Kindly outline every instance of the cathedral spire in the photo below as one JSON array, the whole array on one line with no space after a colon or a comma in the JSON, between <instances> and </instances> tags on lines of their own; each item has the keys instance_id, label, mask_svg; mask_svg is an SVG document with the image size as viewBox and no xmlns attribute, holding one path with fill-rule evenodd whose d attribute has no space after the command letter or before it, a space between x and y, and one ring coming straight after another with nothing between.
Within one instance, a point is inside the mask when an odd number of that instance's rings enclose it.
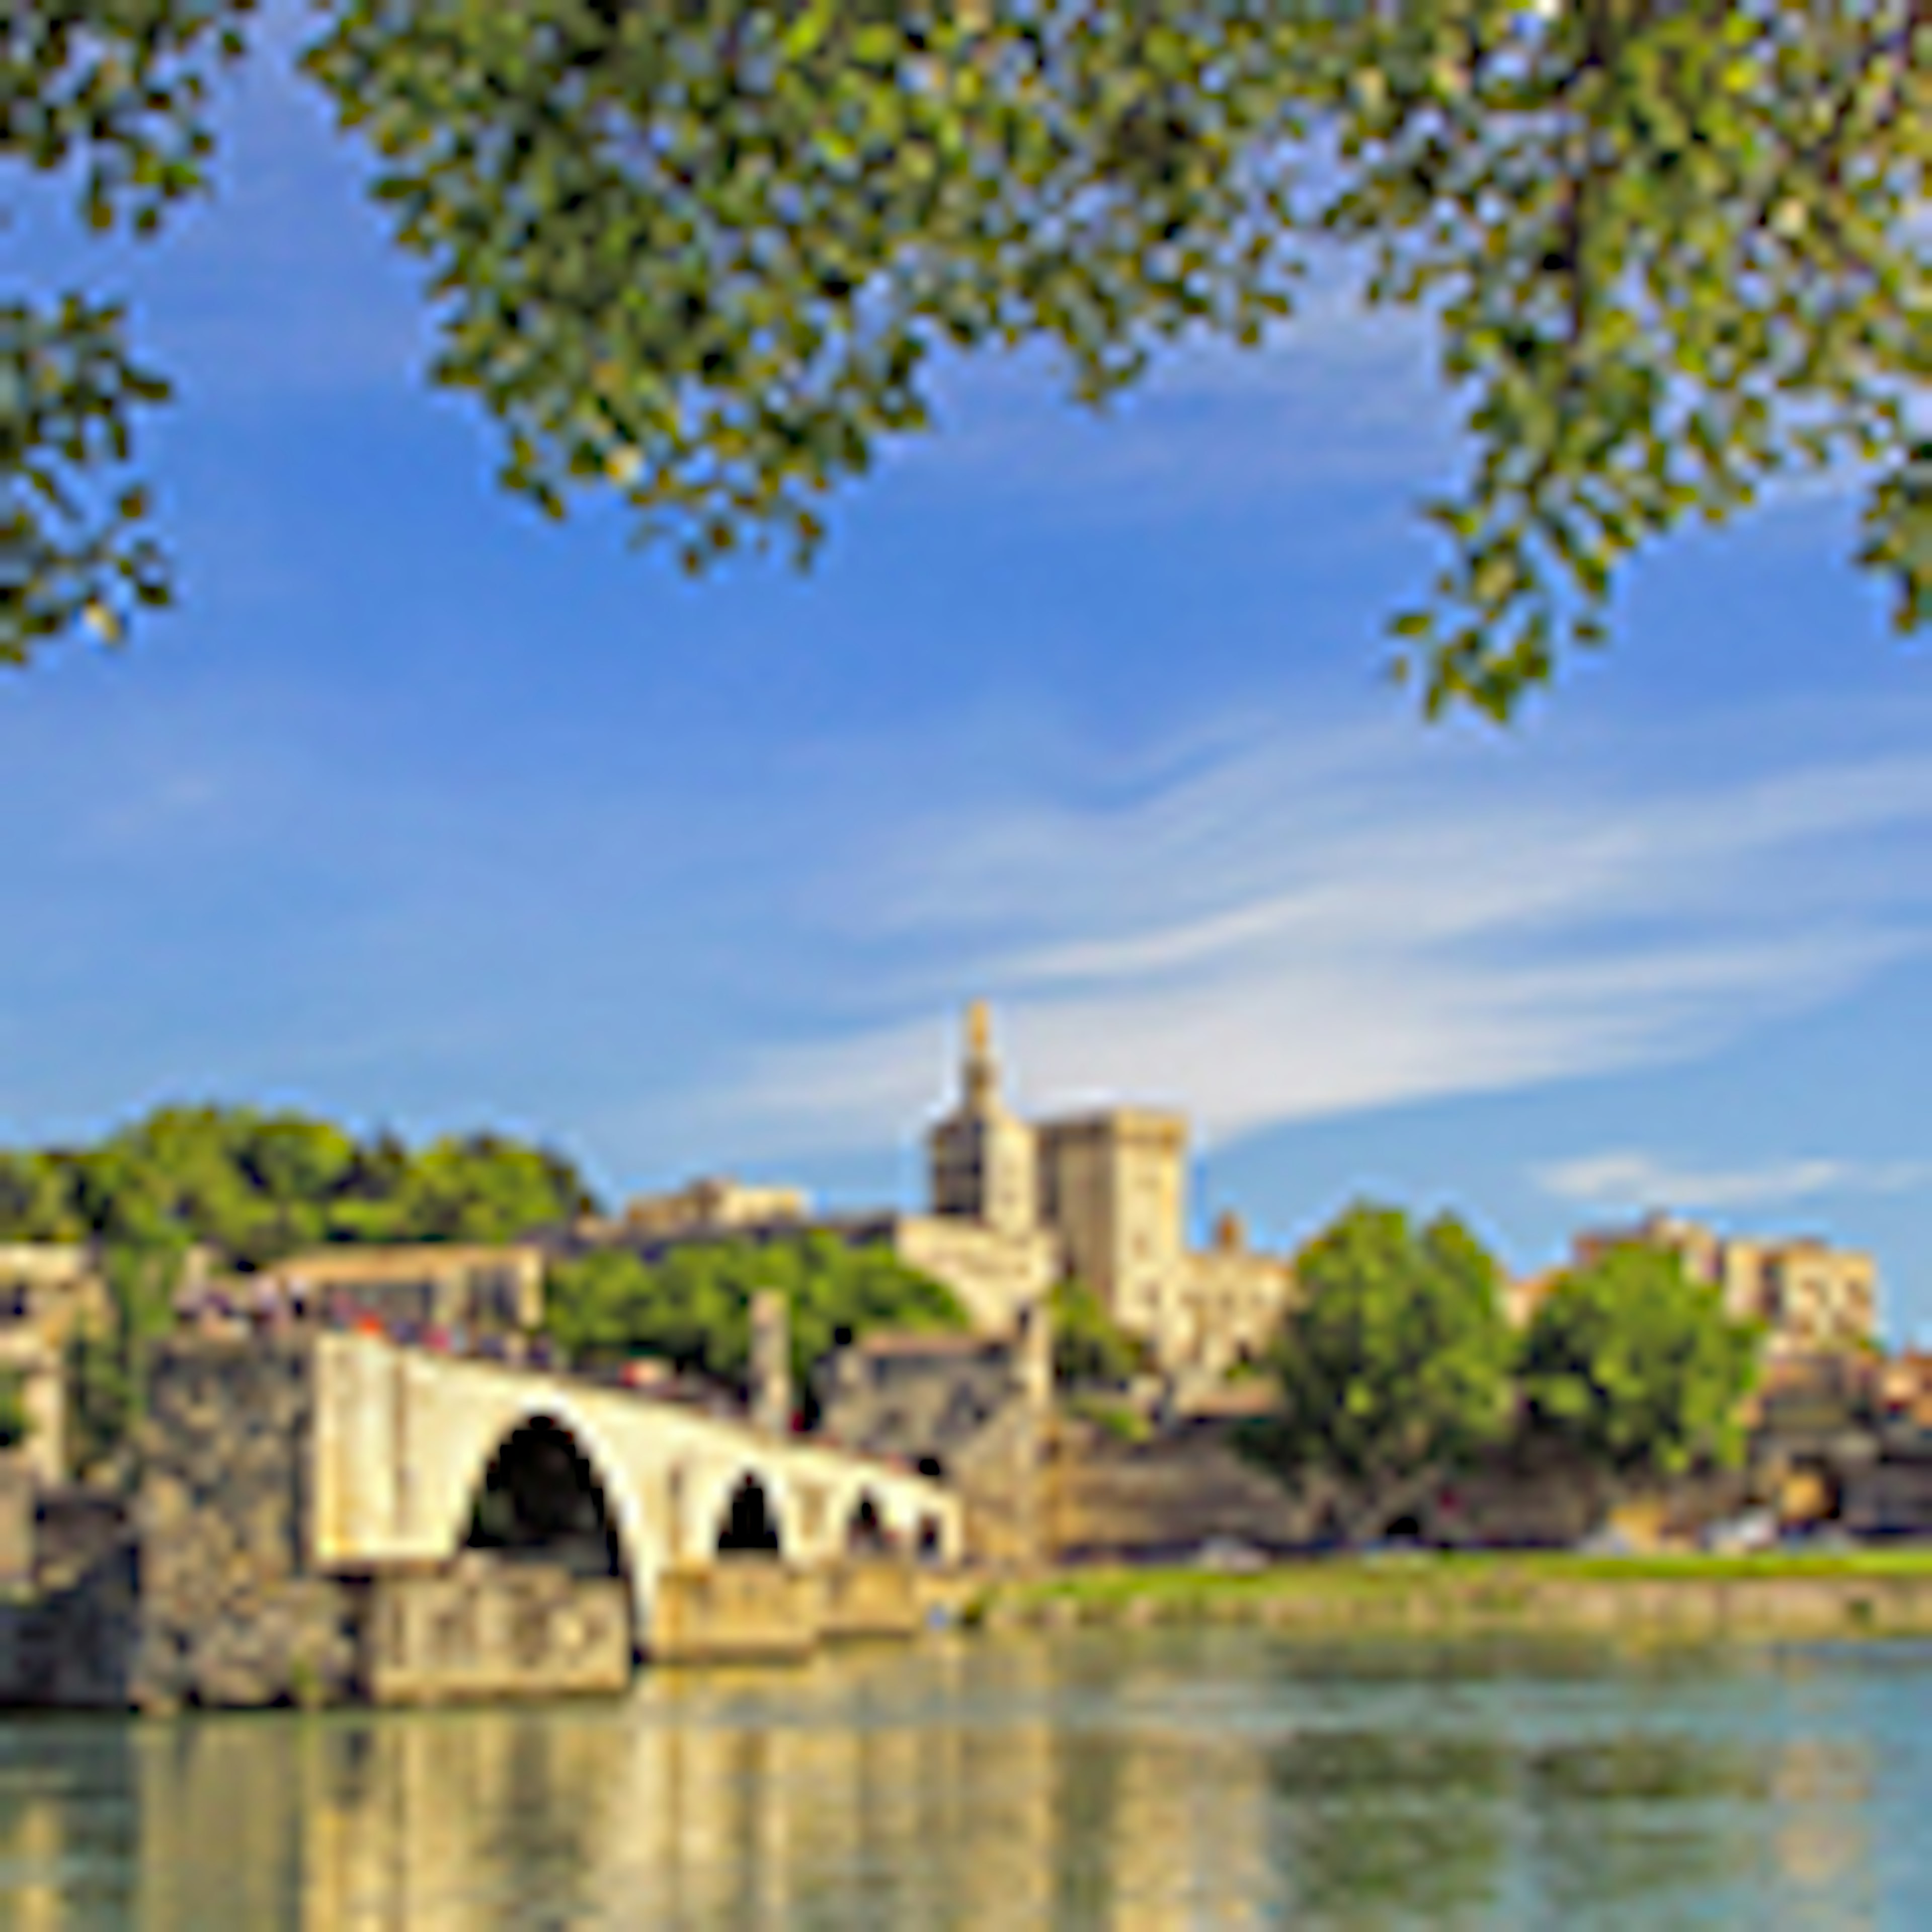
<instances>
[{"instance_id":1,"label":"cathedral spire","mask_svg":"<svg viewBox=\"0 0 1932 1932\"><path fill-rule=\"evenodd\" d=\"M965 1049L963 1066L964 1096L968 1107L977 1109L998 1101L998 1066L992 1044L990 1009L985 999L975 999L968 1005L965 1018Z\"/></svg>"},{"instance_id":2,"label":"cathedral spire","mask_svg":"<svg viewBox=\"0 0 1932 1932\"><path fill-rule=\"evenodd\" d=\"M1010 1112L998 1093L1000 1071L992 1039L989 1008L984 1000L974 1000L965 1010L962 1068L962 1093L958 1104L934 1125L928 1138L930 1198L934 1214L970 1220L1006 1234L1031 1233L1036 1229L1037 1175L1032 1129Z\"/></svg>"}]
</instances>

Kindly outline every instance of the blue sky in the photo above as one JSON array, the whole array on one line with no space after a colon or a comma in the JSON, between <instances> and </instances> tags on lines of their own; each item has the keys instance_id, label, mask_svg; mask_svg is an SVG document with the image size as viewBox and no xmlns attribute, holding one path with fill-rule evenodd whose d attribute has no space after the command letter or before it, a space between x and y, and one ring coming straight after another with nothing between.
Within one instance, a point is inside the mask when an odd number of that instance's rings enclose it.
<instances>
[{"instance_id":1,"label":"blue sky","mask_svg":"<svg viewBox=\"0 0 1932 1932\"><path fill-rule=\"evenodd\" d=\"M1264 356L1186 356L1108 422L1076 412L1028 365L962 370L946 383L940 436L903 451L835 507L832 542L812 575L752 562L692 585L595 508L555 529L496 489L491 434L466 405L424 388L422 309L316 106L266 64L230 101L222 193L126 269L149 346L182 392L148 444L183 574L183 604L118 656L77 646L0 682L0 804L9 907L0 956L0 1141L84 1136L170 1096L291 1103L413 1132L501 1123L556 1141L614 1193L716 1169L802 1180L838 1202L916 1197L918 1131L949 1085L961 1003L992 998L1023 1106L1129 1097L1185 1106L1200 1130L1199 1214L1239 1207L1266 1240L1293 1242L1360 1192L1467 1210L1517 1267L1555 1259L1572 1227L1655 1202L1748 1228L1817 1230L1877 1252L1896 1338L1932 1334L1932 668L1886 632L1877 592L1850 569L1853 506L1829 492L1786 499L1735 532L1683 540L1635 574L1608 657L1575 667L1511 729L1425 725L1382 676L1379 621L1432 565L1409 506L1456 458L1418 336L1323 310ZM73 263L44 222L23 244L34 272Z\"/></svg>"}]
</instances>

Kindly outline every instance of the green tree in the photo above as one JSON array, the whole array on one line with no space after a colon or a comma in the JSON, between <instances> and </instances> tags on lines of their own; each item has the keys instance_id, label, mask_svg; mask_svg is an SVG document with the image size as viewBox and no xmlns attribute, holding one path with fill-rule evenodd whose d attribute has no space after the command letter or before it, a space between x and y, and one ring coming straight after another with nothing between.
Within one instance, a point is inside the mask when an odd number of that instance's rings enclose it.
<instances>
[{"instance_id":1,"label":"green tree","mask_svg":"<svg viewBox=\"0 0 1932 1932\"><path fill-rule=\"evenodd\" d=\"M1459 1220L1444 1215L1418 1232L1400 1209L1358 1204L1303 1250L1294 1265L1298 1294L1274 1354L1281 1403L1271 1435L1276 1454L1293 1470L1324 1474L1340 1484L1351 1534L1373 1530L1438 1478L1502 1436L1509 1422L1510 1343L1493 1260Z\"/></svg>"},{"instance_id":2,"label":"green tree","mask_svg":"<svg viewBox=\"0 0 1932 1932\"><path fill-rule=\"evenodd\" d=\"M1103 402L1182 336L1259 344L1316 270L1364 309L1410 308L1433 334L1439 379L1461 411L1468 458L1460 482L1421 506L1446 555L1422 602L1391 627L1428 700L1504 713L1570 644L1599 641L1618 566L1694 514L1720 521L1750 506L1782 472L1832 464L1856 473L1867 507L1862 561L1891 580L1901 627L1932 618L1932 449L1909 405L1932 366L1924 205L1932 153L1932 20L1920 0L1106 0L1082 8L974 0L319 0L302 64L377 156L373 189L426 273L442 332L435 380L474 395L502 430L504 481L557 516L573 492L613 491L694 568L747 542L816 545L824 500L896 437L928 427L933 370L948 353L1036 345L1057 360L1075 397ZM166 389L133 355L123 308L72 288L0 306L0 657L20 660L80 622L116 637L132 604L166 599L168 576L129 464L134 418ZM211 78L242 50L252 0L34 0L0 16L0 161L74 183L88 225L147 234L207 183Z\"/></svg>"},{"instance_id":3,"label":"green tree","mask_svg":"<svg viewBox=\"0 0 1932 1932\"><path fill-rule=\"evenodd\" d=\"M0 1152L0 1240L22 1242L70 1242L84 1238L86 1227L72 1199L68 1176L59 1164L45 1154Z\"/></svg>"},{"instance_id":4,"label":"green tree","mask_svg":"<svg viewBox=\"0 0 1932 1932\"><path fill-rule=\"evenodd\" d=\"M1055 1285L1048 1300L1055 1382L1065 1389L1117 1388L1147 1368L1149 1353L1146 1345L1122 1329L1094 1290L1084 1283L1070 1280Z\"/></svg>"},{"instance_id":5,"label":"green tree","mask_svg":"<svg viewBox=\"0 0 1932 1932\"><path fill-rule=\"evenodd\" d=\"M763 1289L778 1290L788 1300L793 1376L803 1392L817 1364L842 1342L882 1328L959 1330L968 1325L964 1312L946 1288L905 1265L884 1246L850 1245L828 1234L760 1242L740 1240L680 1244L649 1264L625 1250L604 1250L556 1264L547 1276L545 1328L569 1354L586 1361L619 1362L640 1354L660 1358L742 1390L748 1378L751 1298Z\"/></svg>"},{"instance_id":6,"label":"green tree","mask_svg":"<svg viewBox=\"0 0 1932 1932\"><path fill-rule=\"evenodd\" d=\"M1677 1255L1644 1244L1613 1246L1592 1263L1560 1277L1536 1311L1525 1340L1520 1371L1527 1425L1619 1478L1668 1477L1708 1465L1734 1465L1742 1450L1738 1408L1758 1375L1760 1334L1754 1324L1729 1318L1718 1287L1691 1279Z\"/></svg>"},{"instance_id":7,"label":"green tree","mask_svg":"<svg viewBox=\"0 0 1932 1932\"><path fill-rule=\"evenodd\" d=\"M162 1106L92 1147L52 1153L0 1153L0 1238L92 1238L139 1247L198 1241L229 1265L250 1270L328 1241L503 1240L590 1212L596 1201L577 1168L561 1154L488 1132L442 1138L415 1153L387 1132L360 1142L337 1125L302 1114L204 1104Z\"/></svg>"},{"instance_id":8,"label":"green tree","mask_svg":"<svg viewBox=\"0 0 1932 1932\"><path fill-rule=\"evenodd\" d=\"M413 1156L403 1180L398 1206L398 1232L406 1238L496 1242L514 1239L540 1228L574 1219L594 1208L595 1198L574 1167L560 1155L493 1132L441 1138Z\"/></svg>"}]
</instances>

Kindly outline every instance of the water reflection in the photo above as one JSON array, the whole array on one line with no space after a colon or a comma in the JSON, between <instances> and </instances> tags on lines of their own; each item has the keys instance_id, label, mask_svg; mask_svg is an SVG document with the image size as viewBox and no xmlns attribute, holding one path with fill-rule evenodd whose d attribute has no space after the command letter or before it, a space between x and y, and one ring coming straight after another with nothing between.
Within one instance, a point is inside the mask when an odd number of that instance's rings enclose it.
<instances>
[{"instance_id":1,"label":"water reflection","mask_svg":"<svg viewBox=\"0 0 1932 1932\"><path fill-rule=\"evenodd\" d=\"M627 1704L355 1717L214 1718L164 1724L40 1720L0 1726L0 1924L38 1932L129 1926L164 1932L277 1926L484 1932L511 1927L1089 1928L1130 1932L1280 1925L1587 1924L1760 1918L1775 1924L1877 1925L1928 1892L1915 1833L1932 1792L1922 1737L1932 1710L1932 1652L1869 1672L1856 1650L1674 1661L1571 1651L1520 1656L1465 1648L1300 1648L1255 1633L980 1643L850 1655L794 1674L652 1677Z\"/></svg>"}]
</instances>

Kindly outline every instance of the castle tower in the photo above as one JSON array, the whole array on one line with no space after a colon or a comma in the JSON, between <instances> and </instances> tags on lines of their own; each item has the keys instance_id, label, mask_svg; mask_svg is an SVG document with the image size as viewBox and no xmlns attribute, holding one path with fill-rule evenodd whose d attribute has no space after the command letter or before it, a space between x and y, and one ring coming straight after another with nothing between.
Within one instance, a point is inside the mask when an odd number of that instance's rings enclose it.
<instances>
[{"instance_id":1,"label":"castle tower","mask_svg":"<svg viewBox=\"0 0 1932 1932\"><path fill-rule=\"evenodd\" d=\"M934 1126L928 1136L929 1198L934 1215L968 1219L1010 1234L1031 1232L1036 1225L1036 1169L1034 1132L1007 1108L1000 1094L998 1066L992 1046L988 1011L984 1001L974 1001L968 1010L961 1098L956 1107Z\"/></svg>"},{"instance_id":2,"label":"castle tower","mask_svg":"<svg viewBox=\"0 0 1932 1932\"><path fill-rule=\"evenodd\" d=\"M1185 1351L1190 1318L1184 1303L1186 1124L1178 1115L1143 1109L1114 1108L1098 1114L1043 1122L1039 1133L1038 1158L1042 1219L1064 1243L1068 1272L1092 1288L1121 1325L1151 1342L1164 1359Z\"/></svg>"}]
</instances>

